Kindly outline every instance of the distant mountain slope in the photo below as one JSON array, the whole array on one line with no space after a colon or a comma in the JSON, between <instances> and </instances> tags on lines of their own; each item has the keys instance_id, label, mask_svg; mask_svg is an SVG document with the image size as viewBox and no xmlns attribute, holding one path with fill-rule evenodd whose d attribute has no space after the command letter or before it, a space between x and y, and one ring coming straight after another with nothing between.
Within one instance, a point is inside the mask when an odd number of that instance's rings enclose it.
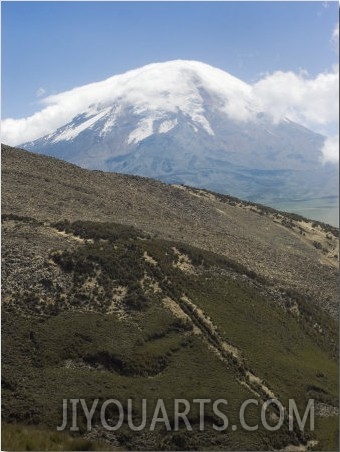
<instances>
[{"instance_id":1,"label":"distant mountain slope","mask_svg":"<svg viewBox=\"0 0 340 452\"><path fill-rule=\"evenodd\" d=\"M275 123L269 114L262 110L260 101L254 97L249 85L221 70L196 61L172 61L164 63L153 64L55 96L55 101L65 105L61 117L65 117L65 110L70 113L57 130L30 143L21 144L25 149L61 158L86 168L140 175L159 179L169 183L180 183L208 189L275 206L284 201L319 199L338 195L338 183L337 170L334 165L322 165L321 160L321 151L325 138L287 119Z\"/></svg>"}]
</instances>

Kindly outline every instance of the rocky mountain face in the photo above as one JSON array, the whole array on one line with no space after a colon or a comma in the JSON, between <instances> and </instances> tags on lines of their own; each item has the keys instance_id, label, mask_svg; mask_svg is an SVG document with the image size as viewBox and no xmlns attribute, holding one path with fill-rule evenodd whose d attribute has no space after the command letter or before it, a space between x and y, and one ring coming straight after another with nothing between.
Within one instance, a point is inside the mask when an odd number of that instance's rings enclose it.
<instances>
[{"instance_id":1,"label":"rocky mountain face","mask_svg":"<svg viewBox=\"0 0 340 452\"><path fill-rule=\"evenodd\" d=\"M154 64L93 84L63 94L66 104L75 103L70 120L48 135L21 146L25 149L57 157L87 168L153 177L169 183L185 184L208 189L275 206L282 201L319 199L337 195L337 169L332 165L321 165L321 149L325 138L285 118L277 123L261 107L261 102L253 96L250 86L225 72L202 63L191 61L174 61L165 63Z\"/></svg>"},{"instance_id":2,"label":"rocky mountain face","mask_svg":"<svg viewBox=\"0 0 340 452\"><path fill-rule=\"evenodd\" d=\"M338 450L338 229L330 226L231 197L182 185L168 185L152 179L84 169L56 159L3 145L2 151L2 407L4 436L15 422L16 438L24 438L28 423L33 425L26 443L20 443L16 450L41 450L38 438L48 439L62 421L62 399L84 398L89 408L97 398L100 405L112 398L122 401L125 410L127 398L134 401L134 423L140 425L142 416L141 399L147 399L147 427L139 432L131 431L126 421L116 432L105 430L100 422L99 411L94 414L92 432L87 431L84 413L78 416L79 431L66 450L78 443L78 450L205 450L279 450L293 444L301 448L313 445L322 450ZM315 431L289 430L287 415L280 431L270 432L260 424L260 411L250 409L246 416L250 426L259 423L258 431L244 432L239 421L239 408L244 401L256 397L261 402L276 397L286 406L293 397L302 415L309 399L315 399ZM211 426L220 421L208 406L205 418L206 428L201 432L199 410L193 406L188 416L192 432L181 422L178 431L167 431L161 423L151 432L149 428L156 402L163 398L172 426L174 399L228 399L227 416L236 429L220 433ZM272 421L279 416L272 405L267 416ZM110 422L117 423L119 413L111 411ZM9 434L4 447L10 451L13 438ZM66 440L53 436L53 446Z\"/></svg>"}]
</instances>

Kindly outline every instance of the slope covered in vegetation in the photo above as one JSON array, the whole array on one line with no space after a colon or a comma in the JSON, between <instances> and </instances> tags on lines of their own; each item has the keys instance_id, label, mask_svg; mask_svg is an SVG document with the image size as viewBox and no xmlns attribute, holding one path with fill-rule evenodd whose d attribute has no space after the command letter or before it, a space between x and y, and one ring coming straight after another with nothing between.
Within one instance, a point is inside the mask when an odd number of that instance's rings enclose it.
<instances>
[{"instance_id":1,"label":"slope covered in vegetation","mask_svg":"<svg viewBox=\"0 0 340 452\"><path fill-rule=\"evenodd\" d=\"M172 424L173 399L228 399L227 413L230 424L239 427L234 431L216 432L211 425L221 422L211 409L207 407L205 431L199 431L199 408L193 404L188 418L194 432L188 431L182 423L178 432L168 431L161 425L154 431L131 432L126 422L107 440L111 447L138 450L266 450L317 439L320 448L336 448L334 419L338 402L337 323L310 299L297 291L279 289L262 276L231 259L181 243L157 238L133 227L107 222L75 221L41 222L31 218L7 215L3 220L5 273L3 290L2 331L3 416L4 422L42 425L53 430L62 422L62 399L84 398L89 407L97 397L101 403L110 398L125 402L133 398L136 425L142 420L141 399L148 399L147 412L150 421L157 399L164 400ZM262 402L275 395L286 406L293 397L303 414L308 399L314 398L317 405L326 405L332 416L316 418L316 432L288 431L287 418L280 431L268 432L260 425L258 431L244 432L240 426L238 411L244 400L255 397ZM94 417L94 439L99 441L105 437L97 412ZM259 423L259 409L248 409L248 424ZM86 417L79 412L79 435L86 437ZM116 422L118 414L113 411L110 415Z\"/></svg>"}]
</instances>

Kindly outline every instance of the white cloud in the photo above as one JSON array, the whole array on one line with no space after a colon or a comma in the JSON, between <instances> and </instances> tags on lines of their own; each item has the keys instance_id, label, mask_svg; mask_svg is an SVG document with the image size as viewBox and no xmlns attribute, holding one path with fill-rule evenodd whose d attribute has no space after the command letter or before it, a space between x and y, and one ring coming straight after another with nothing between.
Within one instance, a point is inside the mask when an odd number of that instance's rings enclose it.
<instances>
[{"instance_id":1,"label":"white cloud","mask_svg":"<svg viewBox=\"0 0 340 452\"><path fill-rule=\"evenodd\" d=\"M335 137L330 137L326 139L322 150L323 157L322 159L323 163L327 163L328 162L333 163L337 163L339 160L339 136L333 136Z\"/></svg>"},{"instance_id":2,"label":"white cloud","mask_svg":"<svg viewBox=\"0 0 340 452\"><path fill-rule=\"evenodd\" d=\"M323 129L330 123L337 123L339 114L339 106L337 101L339 94L339 74L335 67L332 72L318 74L315 78L309 78L306 73L302 72L299 75L292 72L286 72L278 71L268 75L253 85L253 91L261 103L262 109L272 115L274 122L278 122L286 116L293 120L314 130Z\"/></svg>"},{"instance_id":3,"label":"white cloud","mask_svg":"<svg viewBox=\"0 0 340 452\"><path fill-rule=\"evenodd\" d=\"M338 67L334 67L332 71L319 74L313 78L308 76L306 72L297 73L279 71L269 74L253 85L253 92L258 98L263 110L271 115L274 122L278 122L286 117L316 132L326 135L328 135L330 130L336 129L339 121L339 74ZM322 160L325 162L335 162L339 160L339 150L336 137L331 136L327 138L321 151L323 156Z\"/></svg>"}]
</instances>

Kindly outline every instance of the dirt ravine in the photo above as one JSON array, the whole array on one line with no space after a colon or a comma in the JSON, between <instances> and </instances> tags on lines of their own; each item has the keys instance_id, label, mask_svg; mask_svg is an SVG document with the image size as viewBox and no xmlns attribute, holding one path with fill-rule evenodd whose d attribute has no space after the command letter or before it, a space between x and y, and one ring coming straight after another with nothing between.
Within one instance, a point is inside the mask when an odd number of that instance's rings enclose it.
<instances>
[{"instance_id":1,"label":"dirt ravine","mask_svg":"<svg viewBox=\"0 0 340 452\"><path fill-rule=\"evenodd\" d=\"M227 342L220 334L217 327L201 308L200 308L184 294L178 302L168 297L163 298L163 303L175 316L191 323L193 327L193 333L202 337L212 351L224 362L227 367L233 366L238 367L239 377L238 381L260 399L271 398L277 398L274 392L264 384L261 378L256 375L246 368L245 362L240 351L233 345Z\"/></svg>"}]
</instances>

